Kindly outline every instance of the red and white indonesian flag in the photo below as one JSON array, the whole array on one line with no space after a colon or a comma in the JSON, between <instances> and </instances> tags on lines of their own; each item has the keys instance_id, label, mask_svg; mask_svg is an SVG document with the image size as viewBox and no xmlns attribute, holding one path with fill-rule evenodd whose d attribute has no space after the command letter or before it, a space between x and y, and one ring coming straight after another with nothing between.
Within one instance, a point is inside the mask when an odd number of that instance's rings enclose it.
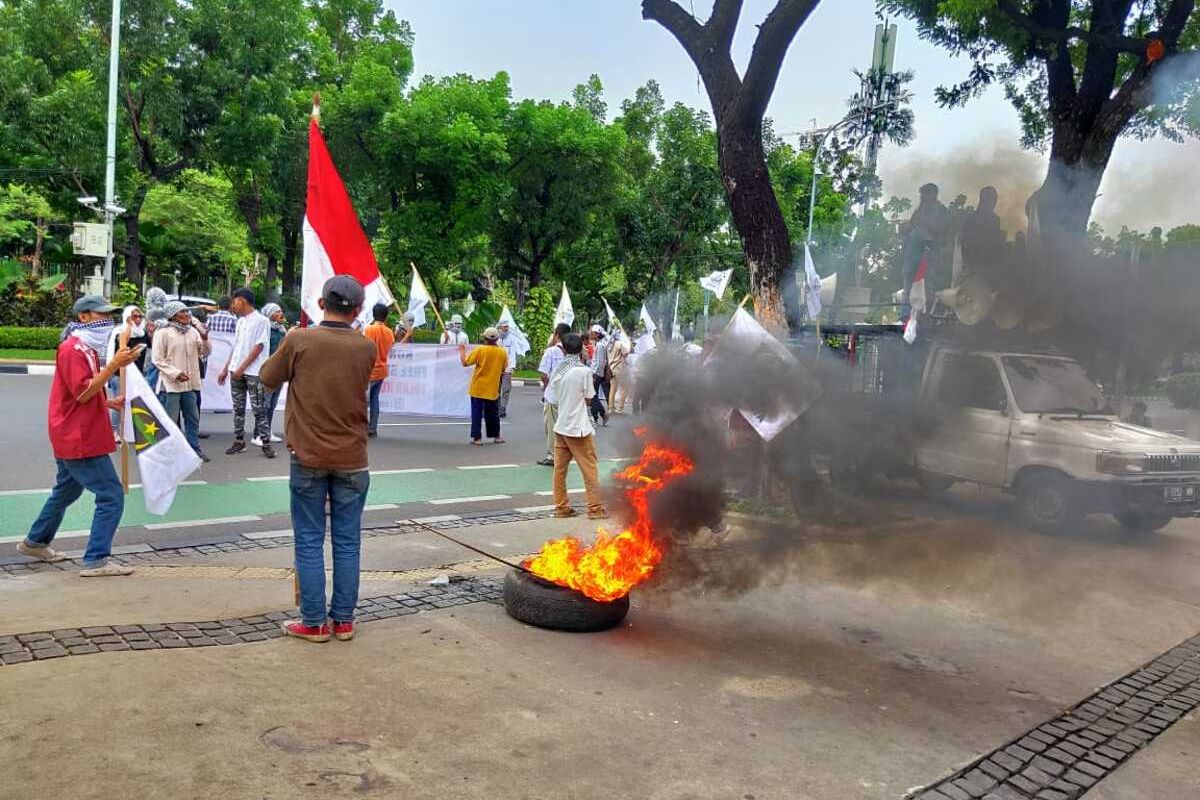
<instances>
[{"instance_id":1,"label":"red and white indonesian flag","mask_svg":"<svg viewBox=\"0 0 1200 800\"><path fill-rule=\"evenodd\" d=\"M927 307L926 278L928 267L928 255L923 255L919 263L909 294L909 314L905 327L903 337L906 342L911 344L915 341L917 333L917 313L924 313Z\"/></svg>"},{"instance_id":2,"label":"red and white indonesian flag","mask_svg":"<svg viewBox=\"0 0 1200 800\"><path fill-rule=\"evenodd\" d=\"M317 324L324 316L318 304L324 283L333 275L344 274L354 276L365 288L365 301L360 318L364 324L371 318L373 306L379 303L391 305L394 299L380 271L371 245L360 225L344 185L332 160L315 116L310 123L309 156L307 183L307 204L303 227L303 267L301 293L302 308L309 319Z\"/></svg>"}]
</instances>

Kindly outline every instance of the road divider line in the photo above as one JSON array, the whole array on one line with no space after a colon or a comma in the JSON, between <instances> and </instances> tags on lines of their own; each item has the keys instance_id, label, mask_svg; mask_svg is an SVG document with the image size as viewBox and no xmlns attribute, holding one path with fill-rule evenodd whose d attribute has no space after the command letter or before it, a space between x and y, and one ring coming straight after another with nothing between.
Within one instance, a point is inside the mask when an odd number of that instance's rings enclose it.
<instances>
[{"instance_id":1,"label":"road divider line","mask_svg":"<svg viewBox=\"0 0 1200 800\"><path fill-rule=\"evenodd\" d=\"M176 522L153 523L142 526L149 530L166 530L185 527L198 527L208 525L213 525L261 521L261 517L254 515L247 515L222 518L217 518Z\"/></svg>"},{"instance_id":2,"label":"road divider line","mask_svg":"<svg viewBox=\"0 0 1200 800\"><path fill-rule=\"evenodd\" d=\"M539 496L553 496L553 491L538 491L533 494ZM569 494L579 494L585 491L582 487L577 489L568 489L567 492Z\"/></svg>"},{"instance_id":3,"label":"road divider line","mask_svg":"<svg viewBox=\"0 0 1200 800\"><path fill-rule=\"evenodd\" d=\"M519 513L530 514L541 513L547 511L553 510L557 507L553 505L541 505L543 506L520 507L513 510Z\"/></svg>"},{"instance_id":4,"label":"road divider line","mask_svg":"<svg viewBox=\"0 0 1200 800\"><path fill-rule=\"evenodd\" d=\"M413 474L434 472L434 468L409 468L407 469L381 470L377 471L370 471L370 475L375 476L382 475L405 474Z\"/></svg>"},{"instance_id":5,"label":"road divider line","mask_svg":"<svg viewBox=\"0 0 1200 800\"><path fill-rule=\"evenodd\" d=\"M396 504L384 503L382 504L368 505L364 507L364 511L373 511L392 510L400 507Z\"/></svg>"},{"instance_id":6,"label":"road divider line","mask_svg":"<svg viewBox=\"0 0 1200 800\"><path fill-rule=\"evenodd\" d=\"M244 479L251 482L265 482L286 481L290 479L290 476L286 475L284 476L257 476Z\"/></svg>"},{"instance_id":7,"label":"road divider line","mask_svg":"<svg viewBox=\"0 0 1200 800\"><path fill-rule=\"evenodd\" d=\"M484 496L449 498L437 499L428 501L429 504L436 505L449 505L461 503L478 502L512 499L510 495L484 495Z\"/></svg>"},{"instance_id":8,"label":"road divider line","mask_svg":"<svg viewBox=\"0 0 1200 800\"><path fill-rule=\"evenodd\" d=\"M492 469L515 468L519 466L518 464L510 463L503 463L499 464L474 465L462 466L457 466L456 469L461 470L485 470Z\"/></svg>"},{"instance_id":9,"label":"road divider line","mask_svg":"<svg viewBox=\"0 0 1200 800\"><path fill-rule=\"evenodd\" d=\"M254 540L259 540L281 538L294 538L294 531L291 529L283 529L279 530L263 531L243 534L243 538Z\"/></svg>"},{"instance_id":10,"label":"road divider line","mask_svg":"<svg viewBox=\"0 0 1200 800\"><path fill-rule=\"evenodd\" d=\"M402 525L410 522L422 524L434 524L442 522L448 522L459 521L463 519L460 515L450 514L449 515L433 516L418 518L397 520L397 524Z\"/></svg>"},{"instance_id":11,"label":"road divider line","mask_svg":"<svg viewBox=\"0 0 1200 800\"><path fill-rule=\"evenodd\" d=\"M52 489L20 489L18 490L8 490L0 491L0 496L15 496L37 494L47 494L51 493Z\"/></svg>"},{"instance_id":12,"label":"road divider line","mask_svg":"<svg viewBox=\"0 0 1200 800\"><path fill-rule=\"evenodd\" d=\"M378 427L412 427L435 426L470 426L470 421L463 421L461 422L424 422L402 423L380 423Z\"/></svg>"}]
</instances>

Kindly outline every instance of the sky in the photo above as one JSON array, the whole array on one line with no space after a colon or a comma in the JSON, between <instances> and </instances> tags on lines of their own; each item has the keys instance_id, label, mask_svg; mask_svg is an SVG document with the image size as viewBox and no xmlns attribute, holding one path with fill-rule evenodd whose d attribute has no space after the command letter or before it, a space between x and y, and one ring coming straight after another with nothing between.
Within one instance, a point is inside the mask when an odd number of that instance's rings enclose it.
<instances>
[{"instance_id":1,"label":"sky","mask_svg":"<svg viewBox=\"0 0 1200 800\"><path fill-rule=\"evenodd\" d=\"M691 63L678 43L659 24L642 20L637 0L387 0L385 4L413 26L415 76L465 73L482 78L507 71L516 98L569 100L573 87L598 73L604 85L610 118L619 113L620 103L648 80L658 80L667 103L680 102L709 110L708 102ZM909 196L925 181L940 183L945 201L962 192L973 199L984 182L996 184L1013 215L1044 176L1045 156L1018 149L1020 124L998 87L961 109L942 109L934 102L934 88L964 78L970 64L920 40L910 22L899 20L896 69L914 69L913 91L917 138L904 150L885 145L879 166L886 194ZM792 43L768 111L777 132L794 133L835 122L845 116L847 100L859 87L852 70L868 68L877 19L873 0L823 0ZM1138 142L1126 139L1118 145L1097 202L1095 218L1113 234L1123 225L1143 229L1200 221L1192 188L1200 179L1200 141L1179 145L1164 141ZM736 66L744 71L759 24L776 0L745 0L734 48ZM711 10L712 0L679 0L703 21Z\"/></svg>"}]
</instances>

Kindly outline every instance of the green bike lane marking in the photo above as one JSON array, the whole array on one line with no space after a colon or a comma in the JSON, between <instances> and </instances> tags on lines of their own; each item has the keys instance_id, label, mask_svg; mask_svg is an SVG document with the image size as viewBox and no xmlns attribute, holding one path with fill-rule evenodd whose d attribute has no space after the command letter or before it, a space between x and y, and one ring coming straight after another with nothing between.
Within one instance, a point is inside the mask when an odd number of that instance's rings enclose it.
<instances>
[{"instance_id":1,"label":"green bike lane marking","mask_svg":"<svg viewBox=\"0 0 1200 800\"><path fill-rule=\"evenodd\" d=\"M520 495L550 489L552 470L533 465L491 470L464 470L451 469L420 473L372 475L367 505L400 504L487 495ZM287 480L242 482L180 486L170 512L162 517L146 513L141 488L132 489L126 498L121 528L156 523L186 522L244 516L268 516L289 513L290 494ZM49 495L32 489L30 494L0 496L0 543L18 541L25 536ZM94 509L93 495L86 493L67 510L59 531L80 531L89 529ZM582 488L582 482L576 466L568 475L569 488ZM601 460L601 468L613 468L620 462L615 460Z\"/></svg>"}]
</instances>

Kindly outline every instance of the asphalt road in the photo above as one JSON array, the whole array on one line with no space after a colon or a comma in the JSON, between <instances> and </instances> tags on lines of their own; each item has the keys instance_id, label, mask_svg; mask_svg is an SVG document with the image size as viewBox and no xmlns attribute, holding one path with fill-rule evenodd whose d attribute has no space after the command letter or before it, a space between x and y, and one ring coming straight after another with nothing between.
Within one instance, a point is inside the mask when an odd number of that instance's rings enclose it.
<instances>
[{"instance_id":1,"label":"asphalt road","mask_svg":"<svg viewBox=\"0 0 1200 800\"><path fill-rule=\"evenodd\" d=\"M370 442L372 485L366 520L368 524L387 522L400 517L436 516L457 509L484 510L549 504L550 469L535 465L545 452L539 388L531 386L515 389L501 430L507 442L502 445L471 446L465 420L383 415L380 436ZM286 478L289 464L281 445L277 459L266 459L254 447L236 456L223 455L232 439L232 415L204 412L200 428L212 435L202 443L212 460L193 475L189 484L181 487L171 512L161 519L146 514L136 485L128 499L118 542L131 543L171 535L176 527L192 531L196 526L235 523L245 530L268 530L288 527ZM46 432L46 400L51 379L38 376L0 376L0 390L7 411L0 419L0 442L6 457L0 465L0 556L9 551L35 518L54 479L55 470ZM598 446L602 460L619 457L619 442L628 438L629 420L615 417L611 426L598 432ZM91 498L87 495L70 511L62 527L63 534L79 534L90 524ZM283 411L276 416L275 430L281 432ZM573 472L571 486L580 487L577 473ZM130 482L140 481L133 466Z\"/></svg>"}]
</instances>

